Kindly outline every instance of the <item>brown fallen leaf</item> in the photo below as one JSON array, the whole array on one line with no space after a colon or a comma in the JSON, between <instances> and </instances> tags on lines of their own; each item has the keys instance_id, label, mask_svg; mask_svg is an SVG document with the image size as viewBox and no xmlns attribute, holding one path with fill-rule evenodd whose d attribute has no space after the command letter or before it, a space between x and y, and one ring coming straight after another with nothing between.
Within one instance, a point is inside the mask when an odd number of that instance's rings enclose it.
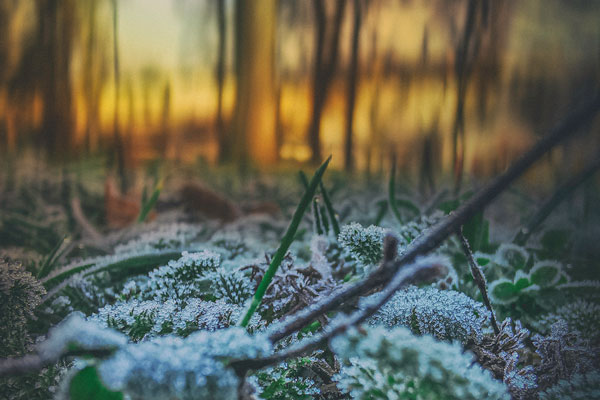
<instances>
[{"instance_id":1,"label":"brown fallen leaf","mask_svg":"<svg viewBox=\"0 0 600 400\"><path fill-rule=\"evenodd\" d=\"M135 222L139 215L141 208L141 198L130 192L124 195L119 191L113 178L109 176L105 181L105 212L107 224L112 228L123 228ZM156 216L156 212L151 211L145 221L152 221Z\"/></svg>"},{"instance_id":2,"label":"brown fallen leaf","mask_svg":"<svg viewBox=\"0 0 600 400\"><path fill-rule=\"evenodd\" d=\"M186 183L180 190L182 200L185 207L189 210L200 213L209 218L217 219L226 222L230 222L242 216L242 212L240 208L230 200L223 195L198 183Z\"/></svg>"}]
</instances>

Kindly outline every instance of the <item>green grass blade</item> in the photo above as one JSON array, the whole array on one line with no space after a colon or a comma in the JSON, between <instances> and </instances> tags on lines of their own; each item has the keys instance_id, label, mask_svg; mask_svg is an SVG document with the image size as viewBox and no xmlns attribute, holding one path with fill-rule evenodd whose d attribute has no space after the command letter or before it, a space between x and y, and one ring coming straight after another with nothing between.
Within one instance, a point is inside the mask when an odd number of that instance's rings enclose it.
<instances>
[{"instance_id":1,"label":"green grass blade","mask_svg":"<svg viewBox=\"0 0 600 400\"><path fill-rule=\"evenodd\" d=\"M317 170L311 180L294 213L291 221L279 245L263 278L260 283L252 300L243 318L238 323L239 326L246 327L254 313L258 307L267 289L280 265L292 242L301 220L315 193L317 187L331 159L331 155Z\"/></svg>"},{"instance_id":2,"label":"green grass blade","mask_svg":"<svg viewBox=\"0 0 600 400\"><path fill-rule=\"evenodd\" d=\"M390 176L388 194L388 202L393 213L396 218L401 224L405 222L403 220L397 205L395 195L396 165L396 161L395 156L392 162L392 166Z\"/></svg>"},{"instance_id":3,"label":"green grass blade","mask_svg":"<svg viewBox=\"0 0 600 400\"><path fill-rule=\"evenodd\" d=\"M305 190L307 190L309 186L309 182L307 177L305 173L301 170L299 172L298 170L299 179L303 186Z\"/></svg>"},{"instance_id":4,"label":"green grass blade","mask_svg":"<svg viewBox=\"0 0 600 400\"><path fill-rule=\"evenodd\" d=\"M323 235L324 233L323 225L321 220L321 216L320 212L318 199L315 196L313 199L313 214L315 229L317 235Z\"/></svg>"},{"instance_id":5,"label":"green grass blade","mask_svg":"<svg viewBox=\"0 0 600 400\"><path fill-rule=\"evenodd\" d=\"M147 216L155 205L157 201L161 191L163 187L163 180L160 180L157 184L152 194L148 200L143 203L140 213L137 220L138 223L144 222Z\"/></svg>"},{"instance_id":6,"label":"green grass blade","mask_svg":"<svg viewBox=\"0 0 600 400\"><path fill-rule=\"evenodd\" d=\"M37 278L40 279L46 276L51 272L54 267L57 254L60 249L67 240L68 236L64 236L56 245L52 250L44 262L37 275Z\"/></svg>"},{"instance_id":7,"label":"green grass blade","mask_svg":"<svg viewBox=\"0 0 600 400\"><path fill-rule=\"evenodd\" d=\"M333 230L336 237L340 234L340 229L336 214L328 194L321 180L320 184L320 188L327 211L329 215L329 219L332 225Z\"/></svg>"}]
</instances>

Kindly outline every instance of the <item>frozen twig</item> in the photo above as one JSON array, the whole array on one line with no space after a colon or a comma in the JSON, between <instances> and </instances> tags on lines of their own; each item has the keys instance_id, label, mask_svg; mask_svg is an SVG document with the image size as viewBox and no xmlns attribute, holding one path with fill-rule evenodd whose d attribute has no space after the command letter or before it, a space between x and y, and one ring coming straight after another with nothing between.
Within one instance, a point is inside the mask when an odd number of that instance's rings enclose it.
<instances>
[{"instance_id":1,"label":"frozen twig","mask_svg":"<svg viewBox=\"0 0 600 400\"><path fill-rule=\"evenodd\" d=\"M399 268L414 261L417 256L425 254L434 249L458 229L471 217L489 204L512 183L545 154L562 141L575 134L577 130L591 121L600 108L600 92L597 92L583 104L573 108L571 112L520 158L513 163L504 173L498 176L469 199L450 215L435 226L425 235L415 240L397 262L393 264L393 268L382 267L375 271L366 279L356 284L340 289L327 298L290 318L288 322L270 336L271 341L275 342L295 332L325 313L335 309L345 302L364 294L387 281Z\"/></svg>"},{"instance_id":2,"label":"frozen twig","mask_svg":"<svg viewBox=\"0 0 600 400\"><path fill-rule=\"evenodd\" d=\"M490 312L490 320L495 334L497 335L500 333L492 306L488 296L486 281L484 276L480 268L477 264L474 258L469 244L463 233L463 229L462 225L456 235L458 235L465 254L469 263L471 274L481 293L482 294L483 302Z\"/></svg>"}]
</instances>

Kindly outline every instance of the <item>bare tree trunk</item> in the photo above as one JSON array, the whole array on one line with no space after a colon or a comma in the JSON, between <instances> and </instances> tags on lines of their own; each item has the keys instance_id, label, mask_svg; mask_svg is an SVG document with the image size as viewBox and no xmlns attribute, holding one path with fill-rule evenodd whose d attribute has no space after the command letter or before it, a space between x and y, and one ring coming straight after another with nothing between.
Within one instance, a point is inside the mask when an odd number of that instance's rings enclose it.
<instances>
[{"instance_id":1,"label":"bare tree trunk","mask_svg":"<svg viewBox=\"0 0 600 400\"><path fill-rule=\"evenodd\" d=\"M350 172L354 170L355 164L353 153L353 121L356 98L356 90L358 70L358 61L359 41L361 25L361 0L354 0L354 16L352 37L351 50L351 55L348 79L348 94L346 118L345 151L345 160L344 165L346 171Z\"/></svg>"},{"instance_id":2,"label":"bare tree trunk","mask_svg":"<svg viewBox=\"0 0 600 400\"><path fill-rule=\"evenodd\" d=\"M473 35L477 36L476 29L477 15L480 5L480 0L469 0L467 7L467 11L463 35L456 49L455 71L457 79L457 101L455 117L452 134L452 145L453 165L455 180L455 192L459 193L462 182L465 158L464 108L470 67L477 55L478 39L481 39L476 37L476 44L472 46ZM460 140L460 153L459 150L459 138Z\"/></svg>"},{"instance_id":3,"label":"bare tree trunk","mask_svg":"<svg viewBox=\"0 0 600 400\"><path fill-rule=\"evenodd\" d=\"M225 61L226 39L226 26L225 1L221 0L216 0L217 8L218 45L217 66L216 64L217 98L216 133L219 146L219 160L223 161L227 157L225 153L230 145L228 142L226 135L227 133L224 127L223 112L223 94L225 74Z\"/></svg>"},{"instance_id":4,"label":"bare tree trunk","mask_svg":"<svg viewBox=\"0 0 600 400\"><path fill-rule=\"evenodd\" d=\"M251 160L259 164L264 165L275 163L277 159L277 154L275 134L275 100L274 79L276 0L237 0L236 5L236 102L233 119L230 127L231 149L232 159L242 165Z\"/></svg>"},{"instance_id":5,"label":"bare tree trunk","mask_svg":"<svg viewBox=\"0 0 600 400\"><path fill-rule=\"evenodd\" d=\"M314 0L313 4L315 13L316 25L315 61L313 89L313 104L311 122L309 128L309 143L312 153L312 163L319 163L321 160L320 137L320 126L321 118L327 95L338 60L339 39L343 15L346 2L345 0L337 0L333 24L328 47L326 49L326 32L327 18L325 7L324 0Z\"/></svg>"},{"instance_id":6,"label":"bare tree trunk","mask_svg":"<svg viewBox=\"0 0 600 400\"><path fill-rule=\"evenodd\" d=\"M120 99L120 79L119 60L118 37L118 11L117 0L112 0L113 14L113 57L114 79L115 83L113 119L114 147L115 157L116 155L117 168L120 179L121 191L125 194L129 186L125 168L125 151L123 142L120 131L120 115L119 111Z\"/></svg>"},{"instance_id":7,"label":"bare tree trunk","mask_svg":"<svg viewBox=\"0 0 600 400\"><path fill-rule=\"evenodd\" d=\"M55 160L61 160L69 156L72 143L73 123L72 101L70 65L74 32L76 5L69 1L47 0L41 0L37 2L40 27L41 65L41 75L43 111L41 131L42 135L42 142L49 157Z\"/></svg>"},{"instance_id":8,"label":"bare tree trunk","mask_svg":"<svg viewBox=\"0 0 600 400\"><path fill-rule=\"evenodd\" d=\"M171 97L171 87L169 82L167 82L164 89L163 96L162 112L161 129L161 143L162 155L163 159L167 159L169 147L170 127L170 119Z\"/></svg>"}]
</instances>

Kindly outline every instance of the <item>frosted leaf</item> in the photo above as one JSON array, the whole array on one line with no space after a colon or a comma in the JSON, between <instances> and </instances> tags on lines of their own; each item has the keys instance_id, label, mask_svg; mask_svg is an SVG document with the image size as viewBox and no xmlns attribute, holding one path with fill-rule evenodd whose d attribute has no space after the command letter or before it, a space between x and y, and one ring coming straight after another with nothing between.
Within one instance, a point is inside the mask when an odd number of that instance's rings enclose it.
<instances>
[{"instance_id":1,"label":"frosted leaf","mask_svg":"<svg viewBox=\"0 0 600 400\"><path fill-rule=\"evenodd\" d=\"M332 350L344 361L341 373L334 377L341 389L351 394L352 398L361 399L383 398L390 399L410 398L437 399L509 399L506 386L502 383L493 379L489 371L483 369L475 363L470 353L465 353L458 343L439 342L429 335L415 336L406 328L395 328L389 331L382 327L372 327L361 333L354 328L345 335L334 338L331 343Z\"/></svg>"},{"instance_id":2,"label":"frosted leaf","mask_svg":"<svg viewBox=\"0 0 600 400\"><path fill-rule=\"evenodd\" d=\"M495 263L506 268L513 269L523 269L525 266L529 257L527 250L519 246L509 243L502 243L496 252L493 259Z\"/></svg>"},{"instance_id":3,"label":"frosted leaf","mask_svg":"<svg viewBox=\"0 0 600 400\"><path fill-rule=\"evenodd\" d=\"M68 317L55 327L50 330L47 340L43 341L38 345L37 350L41 357L47 360L53 360L59 357L68 349L73 346L79 349L90 350L102 348L117 348L127 344L127 336L105 327L98 323L93 321L86 321L82 313L76 312Z\"/></svg>"},{"instance_id":4,"label":"frosted leaf","mask_svg":"<svg viewBox=\"0 0 600 400\"><path fill-rule=\"evenodd\" d=\"M483 304L477 302L462 293L450 290L439 290L433 287L421 288L412 286L397 292L368 322L373 325L383 325L389 327L403 326L409 328L416 334L430 334L441 340L459 340L464 343L471 339L481 340L483 332L483 327L488 314ZM376 294L367 299L374 299L380 294Z\"/></svg>"},{"instance_id":5,"label":"frosted leaf","mask_svg":"<svg viewBox=\"0 0 600 400\"><path fill-rule=\"evenodd\" d=\"M235 327L215 332L200 331L192 334L185 339L169 336L154 339L150 341L129 345L121 349L110 358L100 364L98 371L103 382L112 390L121 391L135 399L233 399L237 398L238 379L233 370L228 369L223 362L230 358L252 358L269 354L272 350L269 340L264 335L251 336L243 329Z\"/></svg>"},{"instance_id":6,"label":"frosted leaf","mask_svg":"<svg viewBox=\"0 0 600 400\"><path fill-rule=\"evenodd\" d=\"M364 229L359 223L354 222L350 224L342 226L340 233L337 240L359 261L367 265L378 263L382 257L383 238L386 232L383 228L372 225Z\"/></svg>"}]
</instances>

